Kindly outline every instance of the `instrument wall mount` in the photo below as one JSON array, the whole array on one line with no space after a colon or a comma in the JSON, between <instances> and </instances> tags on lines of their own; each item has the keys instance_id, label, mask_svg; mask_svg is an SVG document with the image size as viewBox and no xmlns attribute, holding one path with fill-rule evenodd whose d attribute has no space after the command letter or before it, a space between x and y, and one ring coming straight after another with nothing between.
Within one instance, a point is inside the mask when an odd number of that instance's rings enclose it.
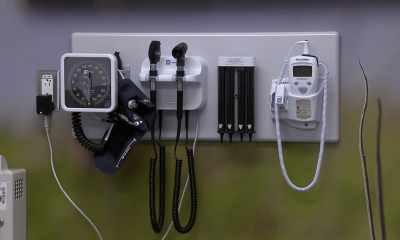
<instances>
[{"instance_id":1,"label":"instrument wall mount","mask_svg":"<svg viewBox=\"0 0 400 240\"><path fill-rule=\"evenodd\" d=\"M206 71L201 71L205 78L197 82L204 81L204 94L196 93L203 96L206 103L203 108L193 105L191 109L200 109L200 128L198 140L205 141L220 141L220 135L217 131L218 121L218 57L225 56L234 56L243 57L252 56L256 58L254 85L254 123L257 128L252 141L276 142L275 122L270 116L270 92L272 83L271 79L275 79L279 76L283 61L289 48L296 42L306 39L312 42L309 50L325 63L329 71L327 118L328 118L325 142L332 143L339 141L339 47L340 37L337 32L282 32L278 33L194 33L187 34L171 33L158 34L122 33L73 33L72 38L72 53L112 53L119 50L122 62L130 67L131 79L143 92L149 96L149 88L146 82L139 81L142 70L142 64L146 61L149 43L154 40L161 41L163 49L173 49L177 42L186 42L190 47L187 58L194 57L199 57L204 60ZM281 129L282 141L289 142L320 142L321 124L317 123L315 129L306 130L297 128L283 123ZM82 117L85 132L90 139L100 139L108 125L93 119L90 113L84 113ZM176 111L168 110L163 113L163 140L173 140L176 136ZM195 121L191 121L189 128L189 137L194 138ZM291 52L293 56L302 54L302 49L296 48ZM240 136L237 134L233 136L233 141L240 141ZM143 138L149 140L151 133L147 133ZM162 57L172 58L164 51ZM229 140L228 134L225 133L224 142ZM191 118L195 117L195 111L190 111ZM157 93L162 94L163 89L157 89ZM171 84L171 88L176 89L175 84Z\"/></svg>"}]
</instances>

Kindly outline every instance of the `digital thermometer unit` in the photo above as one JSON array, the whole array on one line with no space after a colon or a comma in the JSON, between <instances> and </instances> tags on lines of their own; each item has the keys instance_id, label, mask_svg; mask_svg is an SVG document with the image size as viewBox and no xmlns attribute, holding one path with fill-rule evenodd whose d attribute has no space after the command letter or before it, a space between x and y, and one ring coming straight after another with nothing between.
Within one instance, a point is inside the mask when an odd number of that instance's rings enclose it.
<instances>
[{"instance_id":1,"label":"digital thermometer unit","mask_svg":"<svg viewBox=\"0 0 400 240\"><path fill-rule=\"evenodd\" d=\"M317 57L310 55L308 49L308 41L304 41L304 51L302 55L298 56L291 57L289 61L289 79L292 93L296 95L306 96L311 95L316 93L318 88L318 61Z\"/></svg>"},{"instance_id":2,"label":"digital thermometer unit","mask_svg":"<svg viewBox=\"0 0 400 240\"><path fill-rule=\"evenodd\" d=\"M309 44L308 40L304 40L295 43L290 50L285 60L277 83L274 87L275 91L270 93L275 94L275 101L272 100L271 108L274 112L276 136L278 148L278 154L283 175L289 186L298 191L304 192L312 188L317 182L320 172L322 160L324 153L325 136L327 125L327 117L328 81L329 73L326 67L323 63L319 63L317 57L309 54ZM291 126L302 129L315 129L319 114L318 110L320 97L323 92L322 107L322 119L320 149L317 166L313 181L307 187L299 187L293 184L289 177L285 167L282 148L282 140L280 128L280 114L282 117L282 121ZM323 91L317 93L318 87L319 74L318 67L320 64L325 70L323 84ZM304 48L302 55L293 57L288 60L290 54L294 47L302 43ZM285 71L289 65L289 75L290 89L288 89L287 82L282 82ZM287 95L292 100L286 100ZM281 115L279 110L285 110ZM289 94L285 91L292 91Z\"/></svg>"}]
</instances>

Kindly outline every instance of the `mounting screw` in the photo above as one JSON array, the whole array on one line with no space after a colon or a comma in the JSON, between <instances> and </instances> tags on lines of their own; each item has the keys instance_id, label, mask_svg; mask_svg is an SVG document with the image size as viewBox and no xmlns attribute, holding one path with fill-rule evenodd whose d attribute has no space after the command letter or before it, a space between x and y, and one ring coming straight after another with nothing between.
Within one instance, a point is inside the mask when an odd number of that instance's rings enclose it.
<instances>
[{"instance_id":1,"label":"mounting screw","mask_svg":"<svg viewBox=\"0 0 400 240\"><path fill-rule=\"evenodd\" d=\"M1 228L4 224L4 221L1 217L0 219L0 226Z\"/></svg>"}]
</instances>

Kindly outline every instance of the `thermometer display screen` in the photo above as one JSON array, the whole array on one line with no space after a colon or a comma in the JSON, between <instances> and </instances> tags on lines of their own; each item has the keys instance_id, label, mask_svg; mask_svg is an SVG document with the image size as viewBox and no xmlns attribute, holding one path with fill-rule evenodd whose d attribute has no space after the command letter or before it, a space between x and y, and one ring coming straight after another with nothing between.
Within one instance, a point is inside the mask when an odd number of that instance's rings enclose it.
<instances>
[{"instance_id":1,"label":"thermometer display screen","mask_svg":"<svg viewBox=\"0 0 400 240\"><path fill-rule=\"evenodd\" d=\"M293 66L293 76L296 77L312 77L312 66Z\"/></svg>"}]
</instances>

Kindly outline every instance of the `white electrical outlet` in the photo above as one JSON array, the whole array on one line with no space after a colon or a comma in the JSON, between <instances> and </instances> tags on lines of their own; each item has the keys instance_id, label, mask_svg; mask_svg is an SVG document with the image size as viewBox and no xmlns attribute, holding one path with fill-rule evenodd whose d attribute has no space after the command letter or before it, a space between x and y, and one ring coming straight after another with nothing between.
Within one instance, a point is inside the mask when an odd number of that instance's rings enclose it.
<instances>
[{"instance_id":1,"label":"white electrical outlet","mask_svg":"<svg viewBox=\"0 0 400 240\"><path fill-rule=\"evenodd\" d=\"M59 79L59 75L60 71L58 70L37 70L37 75L36 73L37 81L37 95L52 95L52 99L54 108L54 111L59 111L60 109Z\"/></svg>"},{"instance_id":2,"label":"white electrical outlet","mask_svg":"<svg viewBox=\"0 0 400 240\"><path fill-rule=\"evenodd\" d=\"M52 101L53 99L53 84L52 82L53 80L51 75L43 75L51 78L46 78L42 79L42 89L41 94L44 95L52 95Z\"/></svg>"}]
</instances>

